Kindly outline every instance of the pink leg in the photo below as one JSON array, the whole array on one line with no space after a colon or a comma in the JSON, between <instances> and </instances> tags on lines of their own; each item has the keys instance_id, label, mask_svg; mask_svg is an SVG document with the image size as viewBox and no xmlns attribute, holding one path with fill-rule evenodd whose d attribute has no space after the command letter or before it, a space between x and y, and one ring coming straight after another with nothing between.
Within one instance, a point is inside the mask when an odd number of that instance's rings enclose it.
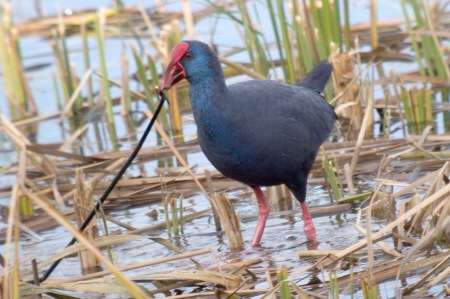
<instances>
[{"instance_id":1,"label":"pink leg","mask_svg":"<svg viewBox=\"0 0 450 299\"><path fill-rule=\"evenodd\" d=\"M303 217L304 225L304 231L306 236L309 241L315 240L316 238L316 234L314 225L312 221L312 219L305 201L301 205Z\"/></svg>"},{"instance_id":2,"label":"pink leg","mask_svg":"<svg viewBox=\"0 0 450 299\"><path fill-rule=\"evenodd\" d=\"M270 210L270 206L262 191L260 187L253 187L258 203L258 219L251 245L254 247L258 246L260 243L265 226Z\"/></svg>"}]
</instances>

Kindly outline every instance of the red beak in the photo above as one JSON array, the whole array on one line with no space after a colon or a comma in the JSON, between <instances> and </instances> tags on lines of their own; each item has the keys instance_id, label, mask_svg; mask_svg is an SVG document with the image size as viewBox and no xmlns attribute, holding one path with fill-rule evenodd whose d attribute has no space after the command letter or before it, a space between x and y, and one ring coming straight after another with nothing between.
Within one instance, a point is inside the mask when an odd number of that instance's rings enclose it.
<instances>
[{"instance_id":1,"label":"red beak","mask_svg":"<svg viewBox=\"0 0 450 299\"><path fill-rule=\"evenodd\" d=\"M179 63L189 49L189 44L185 42L179 42L173 49L171 53L171 58L166 70L163 75L162 80L160 84L159 90L161 91L169 89L181 80L186 78L185 75L184 69L180 63Z\"/></svg>"}]
</instances>

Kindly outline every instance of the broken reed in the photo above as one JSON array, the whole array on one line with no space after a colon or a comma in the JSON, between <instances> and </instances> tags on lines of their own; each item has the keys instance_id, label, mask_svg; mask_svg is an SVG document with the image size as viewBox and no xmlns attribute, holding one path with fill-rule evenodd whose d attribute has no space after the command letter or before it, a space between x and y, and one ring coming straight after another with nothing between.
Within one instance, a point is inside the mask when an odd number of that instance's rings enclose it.
<instances>
[{"instance_id":1,"label":"broken reed","mask_svg":"<svg viewBox=\"0 0 450 299\"><path fill-rule=\"evenodd\" d=\"M212 198L211 203L213 207L214 216L219 219L220 223L218 227L223 227L223 228L228 239L230 248L233 250L240 250L244 248L244 242L241 231L240 222L240 218L237 214L232 203L224 191L219 193L214 193Z\"/></svg>"},{"instance_id":2,"label":"broken reed","mask_svg":"<svg viewBox=\"0 0 450 299\"><path fill-rule=\"evenodd\" d=\"M183 226L183 202L182 198L178 198L175 193L170 192L163 198L164 216L165 214L166 226L169 237L172 231L177 238L179 236L180 230Z\"/></svg>"},{"instance_id":3,"label":"broken reed","mask_svg":"<svg viewBox=\"0 0 450 299\"><path fill-rule=\"evenodd\" d=\"M413 88L408 90L402 85L401 96L401 101L402 101L405 119L408 126L412 131L414 133L419 134L424 130L426 126L433 123L433 109L432 105L433 97L433 90L426 88Z\"/></svg>"},{"instance_id":4,"label":"broken reed","mask_svg":"<svg viewBox=\"0 0 450 299\"><path fill-rule=\"evenodd\" d=\"M291 299L291 292L288 279L287 267L284 265L279 269L278 269L276 273L277 275L277 280L280 285L280 298L283 299Z\"/></svg>"},{"instance_id":5,"label":"broken reed","mask_svg":"<svg viewBox=\"0 0 450 299\"><path fill-rule=\"evenodd\" d=\"M339 178L340 178L340 174L336 174L335 170L339 171L339 168L331 161L329 161L328 156L324 150L323 152L323 165L326 176L327 182L331 189L331 194L335 201L337 201L343 197L343 188L342 183Z\"/></svg>"}]
</instances>

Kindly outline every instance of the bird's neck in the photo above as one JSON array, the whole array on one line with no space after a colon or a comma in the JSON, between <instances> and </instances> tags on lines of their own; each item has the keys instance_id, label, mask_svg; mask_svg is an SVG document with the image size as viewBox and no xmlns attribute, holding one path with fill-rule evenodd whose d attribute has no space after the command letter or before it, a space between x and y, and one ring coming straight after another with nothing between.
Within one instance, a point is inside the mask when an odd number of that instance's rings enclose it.
<instances>
[{"instance_id":1,"label":"bird's neck","mask_svg":"<svg viewBox=\"0 0 450 299\"><path fill-rule=\"evenodd\" d=\"M220 67L214 68L207 73L202 74L199 78L189 78L190 86L190 97L193 110L206 109L212 105L214 106L219 105L219 107L224 98L225 99L228 92L227 86L226 86L222 69Z\"/></svg>"},{"instance_id":2,"label":"bird's neck","mask_svg":"<svg viewBox=\"0 0 450 299\"><path fill-rule=\"evenodd\" d=\"M227 105L227 100L228 90L222 75L220 76L204 76L201 81L195 82L190 82L190 99L194 116L196 122L200 140L212 143L220 142L220 136L226 126L224 125L226 122L226 115L224 107Z\"/></svg>"}]
</instances>

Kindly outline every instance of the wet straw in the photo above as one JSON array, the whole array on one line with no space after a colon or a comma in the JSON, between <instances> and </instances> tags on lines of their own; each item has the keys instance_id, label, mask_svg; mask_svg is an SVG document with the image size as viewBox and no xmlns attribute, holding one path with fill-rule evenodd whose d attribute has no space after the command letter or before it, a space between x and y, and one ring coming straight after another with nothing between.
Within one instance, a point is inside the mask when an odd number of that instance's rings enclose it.
<instances>
[{"instance_id":1,"label":"wet straw","mask_svg":"<svg viewBox=\"0 0 450 299\"><path fill-rule=\"evenodd\" d=\"M97 211L107 198L120 179L132 162L137 155L142 146L146 139L165 101L167 101L167 98L163 91L157 91L161 99L150 122L147 127L133 152L120 170L113 179L103 194L100 198L95 206L91 211L84 221L79 229L80 232L83 232L89 224L95 215ZM60 263L62 258L55 261L39 281L42 282L46 280ZM73 237L66 247L66 248L74 244L76 241L75 237Z\"/></svg>"}]
</instances>

